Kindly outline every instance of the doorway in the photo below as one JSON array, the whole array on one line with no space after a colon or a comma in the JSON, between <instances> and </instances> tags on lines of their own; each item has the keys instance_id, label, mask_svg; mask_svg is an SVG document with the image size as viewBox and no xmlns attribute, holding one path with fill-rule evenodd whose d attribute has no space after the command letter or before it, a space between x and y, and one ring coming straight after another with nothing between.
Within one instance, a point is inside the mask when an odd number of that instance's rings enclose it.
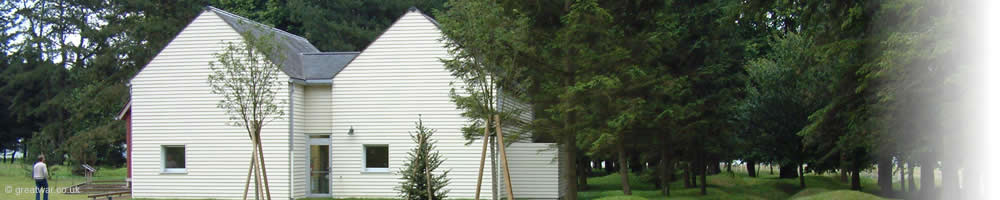
<instances>
[{"instance_id":1,"label":"doorway","mask_svg":"<svg viewBox=\"0 0 1000 200\"><path fill-rule=\"evenodd\" d=\"M311 137L308 142L309 146L308 159L309 189L309 196L322 197L326 197L330 196L330 160L329 147L330 142L329 138L319 138Z\"/></svg>"}]
</instances>

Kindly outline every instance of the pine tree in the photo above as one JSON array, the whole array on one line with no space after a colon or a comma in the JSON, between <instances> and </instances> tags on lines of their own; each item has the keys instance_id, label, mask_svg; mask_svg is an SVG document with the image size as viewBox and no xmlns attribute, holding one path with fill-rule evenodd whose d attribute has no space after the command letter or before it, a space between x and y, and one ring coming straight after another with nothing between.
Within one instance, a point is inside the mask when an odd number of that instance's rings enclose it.
<instances>
[{"instance_id":1,"label":"pine tree","mask_svg":"<svg viewBox=\"0 0 1000 200\"><path fill-rule=\"evenodd\" d=\"M446 198L449 191L442 189L450 183L447 175L450 170L446 170L439 174L432 174L444 161L438 152L434 150L434 145L437 141L429 139L437 130L427 128L423 126L422 119L418 119L416 126L417 131L411 135L412 141L418 145L408 153L408 163L404 163L404 169L398 172L402 177L403 181L400 186L396 188L402 198L410 200L437 200Z\"/></svg>"}]
</instances>

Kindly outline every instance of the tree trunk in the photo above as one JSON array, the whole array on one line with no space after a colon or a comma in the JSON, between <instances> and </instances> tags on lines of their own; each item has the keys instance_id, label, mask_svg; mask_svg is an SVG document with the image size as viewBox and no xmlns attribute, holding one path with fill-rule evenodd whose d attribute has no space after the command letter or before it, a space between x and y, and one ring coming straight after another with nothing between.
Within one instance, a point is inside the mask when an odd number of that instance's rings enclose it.
<instances>
[{"instance_id":1,"label":"tree trunk","mask_svg":"<svg viewBox=\"0 0 1000 200\"><path fill-rule=\"evenodd\" d=\"M271 195L269 187L269 183L265 161L261 140L260 133L261 132L260 128L257 128L256 133L257 141L256 139L257 144L259 160L259 164L262 178L263 178L264 192L266 194L266 198L267 200L271 200Z\"/></svg>"},{"instance_id":2,"label":"tree trunk","mask_svg":"<svg viewBox=\"0 0 1000 200\"><path fill-rule=\"evenodd\" d=\"M683 172L684 184L685 188L690 188L692 187L691 174L691 168L689 164L687 163L683 163L682 166L684 170Z\"/></svg>"},{"instance_id":3,"label":"tree trunk","mask_svg":"<svg viewBox=\"0 0 1000 200\"><path fill-rule=\"evenodd\" d=\"M851 185L851 189L854 190L859 191L861 190L860 173L860 168L856 167L852 170Z\"/></svg>"},{"instance_id":4,"label":"tree trunk","mask_svg":"<svg viewBox=\"0 0 1000 200\"><path fill-rule=\"evenodd\" d=\"M669 196L669 182L666 176L666 160L662 159L664 157L662 153L661 154L660 158L661 157L660 161L658 162L656 172L657 170L657 175L658 179L656 183L657 187L661 189L661 194L666 195L664 196Z\"/></svg>"},{"instance_id":5,"label":"tree trunk","mask_svg":"<svg viewBox=\"0 0 1000 200\"><path fill-rule=\"evenodd\" d=\"M761 175L760 171L763 167L761 163L760 165L759 161L756 166L755 164L755 172L754 172L759 178L760 173Z\"/></svg>"},{"instance_id":6,"label":"tree trunk","mask_svg":"<svg viewBox=\"0 0 1000 200\"><path fill-rule=\"evenodd\" d=\"M668 159L667 172L668 182L671 182L676 181L677 177L676 172L677 168L676 168L678 163L674 160L670 159L669 161Z\"/></svg>"},{"instance_id":7,"label":"tree trunk","mask_svg":"<svg viewBox=\"0 0 1000 200\"><path fill-rule=\"evenodd\" d=\"M567 190L565 194L565 199L577 199L577 194L578 190L577 185L576 162L572 162L576 159L576 153L577 149L575 141L575 135L571 133L564 133L563 144L563 150L566 156L566 161L563 167L562 171L566 172L564 177L562 177L567 185ZM568 123L566 126L569 127Z\"/></svg>"},{"instance_id":8,"label":"tree trunk","mask_svg":"<svg viewBox=\"0 0 1000 200\"><path fill-rule=\"evenodd\" d=\"M696 188L698 185L698 180L697 180L699 173L698 169L694 163L688 163L691 175L690 176L690 181L692 185L691 188Z\"/></svg>"},{"instance_id":9,"label":"tree trunk","mask_svg":"<svg viewBox=\"0 0 1000 200\"><path fill-rule=\"evenodd\" d=\"M491 200L495 200L499 199L499 173L498 175L499 168L497 163L499 162L498 156L497 143L496 135L492 135L489 140L490 145L491 163L491 173L492 181L491 191L492 195Z\"/></svg>"},{"instance_id":10,"label":"tree trunk","mask_svg":"<svg viewBox=\"0 0 1000 200\"><path fill-rule=\"evenodd\" d=\"M660 146L659 151L660 157L657 171L659 172L659 184L663 195L669 197L670 193L669 182L670 184L670 179L669 174L672 174L672 171L669 166L670 165L668 156L669 157L667 149L667 145L662 145L664 146ZM665 144L667 143L667 139L666 134L660 133L659 140Z\"/></svg>"},{"instance_id":11,"label":"tree trunk","mask_svg":"<svg viewBox=\"0 0 1000 200\"><path fill-rule=\"evenodd\" d=\"M578 186L579 189L583 190L587 190L588 188L588 184L587 179L589 176L589 164L586 164L588 158L585 156L579 156L582 157L582 162L577 165L579 167L577 176L579 181Z\"/></svg>"},{"instance_id":12,"label":"tree trunk","mask_svg":"<svg viewBox=\"0 0 1000 200\"><path fill-rule=\"evenodd\" d=\"M879 152L877 163L877 183L880 187L882 195L887 195L893 193L892 184L892 156L887 152Z\"/></svg>"},{"instance_id":13,"label":"tree trunk","mask_svg":"<svg viewBox=\"0 0 1000 200\"><path fill-rule=\"evenodd\" d=\"M843 169L839 169L840 177L840 181L845 183L848 182L848 177L847 170Z\"/></svg>"},{"instance_id":14,"label":"tree trunk","mask_svg":"<svg viewBox=\"0 0 1000 200\"><path fill-rule=\"evenodd\" d=\"M908 186L908 190L911 192L916 192L917 190L916 183L915 185L916 181L914 178L914 163L908 162L907 163L907 172L908 180L907 184Z\"/></svg>"},{"instance_id":15,"label":"tree trunk","mask_svg":"<svg viewBox=\"0 0 1000 200\"><path fill-rule=\"evenodd\" d=\"M563 136L562 140L567 159L563 171L567 173L564 180L567 185L567 190L565 194L565 199L577 199L578 188L576 182L577 178L576 169L577 146L576 141L576 130L574 129L576 112L571 110L566 115L563 130ZM564 77L568 77L564 81L563 86L569 86L575 83L575 78L573 61L568 57L564 57L565 71ZM570 1L565 1L566 7L563 9L569 10L571 3ZM565 103L572 103L571 99L567 100L561 100Z\"/></svg>"},{"instance_id":16,"label":"tree trunk","mask_svg":"<svg viewBox=\"0 0 1000 200\"><path fill-rule=\"evenodd\" d=\"M261 191L265 188L261 187L262 182L261 175L260 161L256 159L255 164L259 167L256 167L254 172L255 180L254 186L255 192L255 199L261 199L263 192Z\"/></svg>"},{"instance_id":17,"label":"tree trunk","mask_svg":"<svg viewBox=\"0 0 1000 200\"><path fill-rule=\"evenodd\" d=\"M614 165L614 161L612 160L606 160L604 161L605 165L605 172L608 174L614 173L616 170L615 166Z\"/></svg>"},{"instance_id":18,"label":"tree trunk","mask_svg":"<svg viewBox=\"0 0 1000 200\"><path fill-rule=\"evenodd\" d=\"M629 155L628 164L629 167L631 172L636 174L640 174L645 167L645 164L644 164L639 156L639 153L634 150L638 148L636 148L634 142L633 145L632 149L625 153Z\"/></svg>"},{"instance_id":19,"label":"tree trunk","mask_svg":"<svg viewBox=\"0 0 1000 200\"><path fill-rule=\"evenodd\" d=\"M794 164L783 164L779 166L779 178L794 178L798 177L798 173L796 172L797 168L798 167Z\"/></svg>"},{"instance_id":20,"label":"tree trunk","mask_svg":"<svg viewBox=\"0 0 1000 200\"><path fill-rule=\"evenodd\" d=\"M628 164L626 162L627 157L624 146L624 132L618 132L618 137L619 139L617 143L619 166L619 172L621 176L621 182L624 195L632 195L631 191L628 174L629 174Z\"/></svg>"},{"instance_id":21,"label":"tree trunk","mask_svg":"<svg viewBox=\"0 0 1000 200\"><path fill-rule=\"evenodd\" d=\"M497 136L498 147L500 155L501 163L503 168L503 172L507 195L508 199L513 199L515 196L513 192L513 186L511 178L509 173L510 169L507 155L505 149L504 135L502 131L502 127L500 117L500 115L494 115L495 127L495 133Z\"/></svg>"},{"instance_id":22,"label":"tree trunk","mask_svg":"<svg viewBox=\"0 0 1000 200\"><path fill-rule=\"evenodd\" d=\"M798 171L800 175L799 178L800 183L800 187L804 189L805 187L806 189L806 184L804 179L805 175L805 174L802 163L801 165L800 163L798 166Z\"/></svg>"},{"instance_id":23,"label":"tree trunk","mask_svg":"<svg viewBox=\"0 0 1000 200\"><path fill-rule=\"evenodd\" d=\"M712 174L712 175L721 173L722 171L720 164L721 163L717 160L707 160L706 158L707 164L708 174Z\"/></svg>"},{"instance_id":24,"label":"tree trunk","mask_svg":"<svg viewBox=\"0 0 1000 200\"><path fill-rule=\"evenodd\" d=\"M489 128L490 120L486 118L486 128L484 128L484 135L482 139L483 143L481 153L481 157L478 172L476 188L474 196L474 199L479 200L481 194L482 182L484 173L487 148L489 144L490 139L490 135Z\"/></svg>"},{"instance_id":25,"label":"tree trunk","mask_svg":"<svg viewBox=\"0 0 1000 200\"><path fill-rule=\"evenodd\" d=\"M732 161L730 160L728 161L726 161L726 171L731 174L733 173L732 168Z\"/></svg>"},{"instance_id":26,"label":"tree trunk","mask_svg":"<svg viewBox=\"0 0 1000 200\"><path fill-rule=\"evenodd\" d=\"M752 160L748 160L745 164L749 177L757 177L756 170L755 168L757 163L756 162Z\"/></svg>"},{"instance_id":27,"label":"tree trunk","mask_svg":"<svg viewBox=\"0 0 1000 200\"><path fill-rule=\"evenodd\" d=\"M254 199L260 199L261 193L261 189L260 185L261 181L260 173L259 158L257 155L259 152L257 147L255 146L259 144L255 142L256 138L251 135L252 141L254 150L252 152L251 167L250 169L252 173L254 182L254 195L255 193ZM249 181L248 183L246 187L249 187ZM247 189L249 188L245 188L245 190Z\"/></svg>"},{"instance_id":28,"label":"tree trunk","mask_svg":"<svg viewBox=\"0 0 1000 200\"><path fill-rule=\"evenodd\" d=\"M700 187L700 191L702 195L707 195L707 167L708 167L705 163L703 158L702 157L701 165L700 163L699 167L701 174ZM717 167L717 162L716 165Z\"/></svg>"},{"instance_id":29,"label":"tree trunk","mask_svg":"<svg viewBox=\"0 0 1000 200\"><path fill-rule=\"evenodd\" d=\"M248 174L246 180L243 196L242 200L246 200L249 192L249 186L253 176L252 175L254 174L256 166L256 158L257 160L256 152L257 154L256 142L252 142L252 146L253 144L250 162L250 166L248 169ZM257 194L257 190L256 183L255 181L255 195ZM251 140L255 139L251 135Z\"/></svg>"},{"instance_id":30,"label":"tree trunk","mask_svg":"<svg viewBox=\"0 0 1000 200\"><path fill-rule=\"evenodd\" d=\"M29 161L29 159L28 154L29 156L29 146L27 142L23 143L22 144L22 154L24 154L22 159L22 163L28 164L30 164L25 162Z\"/></svg>"},{"instance_id":31,"label":"tree trunk","mask_svg":"<svg viewBox=\"0 0 1000 200\"><path fill-rule=\"evenodd\" d=\"M771 163L766 164L768 165L770 172L769 170L769 174L773 175L774 174L773 169L773 164Z\"/></svg>"},{"instance_id":32,"label":"tree trunk","mask_svg":"<svg viewBox=\"0 0 1000 200\"><path fill-rule=\"evenodd\" d=\"M901 186L900 188L900 192L905 193L906 191L905 168L905 164L901 158L901 155L900 158L897 163L897 167L899 171L899 181Z\"/></svg>"},{"instance_id":33,"label":"tree trunk","mask_svg":"<svg viewBox=\"0 0 1000 200\"><path fill-rule=\"evenodd\" d=\"M661 158L660 163L662 172L660 176L660 181L662 189L662 194L667 197L671 196L670 195L670 183L672 178L673 170L672 163L668 160L668 156L666 151L661 151Z\"/></svg>"}]
</instances>

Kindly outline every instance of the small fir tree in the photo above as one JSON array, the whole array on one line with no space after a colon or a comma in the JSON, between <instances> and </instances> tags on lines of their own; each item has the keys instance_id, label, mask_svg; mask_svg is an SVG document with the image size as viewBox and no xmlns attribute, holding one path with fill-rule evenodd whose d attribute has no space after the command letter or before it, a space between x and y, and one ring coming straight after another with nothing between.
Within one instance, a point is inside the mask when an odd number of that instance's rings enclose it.
<instances>
[{"instance_id":1,"label":"small fir tree","mask_svg":"<svg viewBox=\"0 0 1000 200\"><path fill-rule=\"evenodd\" d=\"M446 170L439 174L432 174L444 161L438 152L434 150L434 145L437 141L429 139L437 130L427 128L423 126L422 119L418 119L416 123L416 132L411 134L412 141L418 145L408 153L408 163L404 163L404 168L398 172L402 177L403 181L400 186L396 188L403 199L414 200L434 200L445 199L449 190L442 189L449 184L449 179L446 177L450 170Z\"/></svg>"}]
</instances>

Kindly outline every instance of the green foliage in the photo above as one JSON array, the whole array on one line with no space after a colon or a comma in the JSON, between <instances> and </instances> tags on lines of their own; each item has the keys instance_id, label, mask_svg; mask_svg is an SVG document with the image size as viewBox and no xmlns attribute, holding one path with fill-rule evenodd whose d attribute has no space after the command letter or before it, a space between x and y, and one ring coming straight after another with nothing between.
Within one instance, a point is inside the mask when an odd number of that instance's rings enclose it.
<instances>
[{"instance_id":1,"label":"green foliage","mask_svg":"<svg viewBox=\"0 0 1000 200\"><path fill-rule=\"evenodd\" d=\"M760 148L758 153L762 154L761 161L775 161L784 165L795 165L806 161L808 151L803 151L803 143L811 143L812 139L804 141L802 137L796 134L807 125L808 116L828 102L830 92L826 83L833 81L836 68L821 64L813 39L796 33L790 33L774 38L770 45L772 50L760 58L749 61L745 68L747 73L746 97L740 108L748 126L746 130L749 143L754 146L763 146L771 148Z\"/></svg>"},{"instance_id":2,"label":"green foliage","mask_svg":"<svg viewBox=\"0 0 1000 200\"><path fill-rule=\"evenodd\" d=\"M367 1L332 0L209 0L211 5L248 18L306 38L321 51L359 51L364 49L378 36L383 32L410 7L415 7L428 12L443 9L444 0L389 0Z\"/></svg>"},{"instance_id":3,"label":"green foliage","mask_svg":"<svg viewBox=\"0 0 1000 200\"><path fill-rule=\"evenodd\" d=\"M4 149L17 148L31 157L44 152L50 159L50 164L63 163L66 157L75 168L83 163L94 165L118 165L123 164L124 122L113 120L127 100L128 89L124 84L141 66L146 64L168 41L202 9L199 1L162 2L156 1L25 1L15 0L0 2L0 12L5 17L0 47L4 50L0 73L0 103L4 108L0 114L11 125L0 142Z\"/></svg>"},{"instance_id":4,"label":"green foliage","mask_svg":"<svg viewBox=\"0 0 1000 200\"><path fill-rule=\"evenodd\" d=\"M401 176L402 182L396 189L400 194L403 199L414 200L434 200L445 199L449 190L444 189L449 183L447 175L451 170L437 170L445 160L435 148L436 140L430 139L437 130L426 128L423 123L421 118L416 123L416 131L410 134L412 141L417 145L408 154L407 158L408 162L403 164L403 169L396 173Z\"/></svg>"},{"instance_id":5,"label":"green foliage","mask_svg":"<svg viewBox=\"0 0 1000 200\"><path fill-rule=\"evenodd\" d=\"M272 52L283 52L278 45L278 40L282 39L273 33L257 35L247 32L242 34L244 38L241 42L225 42L225 46L222 52L214 54L217 60L208 63L213 73L207 77L213 94L221 95L223 99L218 102L218 107L225 110L229 117L231 125L243 127L252 135L258 136L260 129L269 122L282 117L284 112L279 105L288 103L283 99L276 99L277 90L281 88L284 82L280 79L282 64L285 59L281 53Z\"/></svg>"},{"instance_id":6,"label":"green foliage","mask_svg":"<svg viewBox=\"0 0 1000 200\"><path fill-rule=\"evenodd\" d=\"M267 177L267 173L261 141L261 132L263 127L273 120L280 119L284 116L284 110L279 106L288 104L286 99L276 99L277 91L281 90L286 81L280 78L285 59L282 47L278 45L280 41L288 38L276 36L275 32L255 33L249 30L240 34L244 37L239 42L225 41L223 51L215 53L216 60L208 63L212 72L207 78L212 93L224 97L218 102L217 107L225 110L229 117L229 125L244 128L251 142L253 151L246 183L251 183L249 172L255 173L255 188L259 188L263 185L263 192L269 200L271 195ZM259 30L268 28L258 24L248 24ZM243 20L239 23L251 23ZM245 197L249 190L244 190ZM263 182L259 177L264 177Z\"/></svg>"},{"instance_id":7,"label":"green foliage","mask_svg":"<svg viewBox=\"0 0 1000 200\"><path fill-rule=\"evenodd\" d=\"M651 1L633 2L622 1L508 2L476 1L453 1L449 4L449 12L438 18L443 31L460 51L451 51L466 59L457 61L497 67L502 85L512 83L525 90L524 96L534 107L536 120L531 124L534 135L548 135L569 148L564 150L575 154L578 150L596 158L609 159L615 155L632 157L635 151L645 161L659 160L658 153L663 152L673 157L680 155L686 160L700 160L720 159L731 142L731 115L742 84L738 55L738 36L725 31L707 31L727 27L713 21L723 14L715 8L729 4L717 2L700 3Z\"/></svg>"},{"instance_id":8,"label":"green foliage","mask_svg":"<svg viewBox=\"0 0 1000 200\"><path fill-rule=\"evenodd\" d=\"M512 45L523 41L523 37L517 30L519 25L527 23L524 19L517 19L502 14L503 10L493 2L483 1L464 1L448 3L451 11L439 16L439 22L447 25L440 28L447 37L446 46L453 57L443 60L447 71L463 82L460 84L454 83L450 93L451 100L456 103L457 108L463 110L462 116L469 118L471 123L462 128L463 135L469 143L482 138L486 127L493 131L496 125L492 116L499 115L502 126L524 126L527 122L520 121L518 117L524 111L509 106L505 107L499 105L504 98L517 99L522 88L513 77L519 76L523 70L510 54L518 53ZM505 140L511 142L520 140L523 132L504 131Z\"/></svg>"},{"instance_id":9,"label":"green foliage","mask_svg":"<svg viewBox=\"0 0 1000 200\"><path fill-rule=\"evenodd\" d=\"M289 17L285 19L290 21L292 25L284 29L307 38L321 50L326 51L359 51L365 48L411 7L416 7L429 14L444 8L444 0L394 0L360 1L338 0L334 1L322 0L289 0L286 8Z\"/></svg>"}]
</instances>

